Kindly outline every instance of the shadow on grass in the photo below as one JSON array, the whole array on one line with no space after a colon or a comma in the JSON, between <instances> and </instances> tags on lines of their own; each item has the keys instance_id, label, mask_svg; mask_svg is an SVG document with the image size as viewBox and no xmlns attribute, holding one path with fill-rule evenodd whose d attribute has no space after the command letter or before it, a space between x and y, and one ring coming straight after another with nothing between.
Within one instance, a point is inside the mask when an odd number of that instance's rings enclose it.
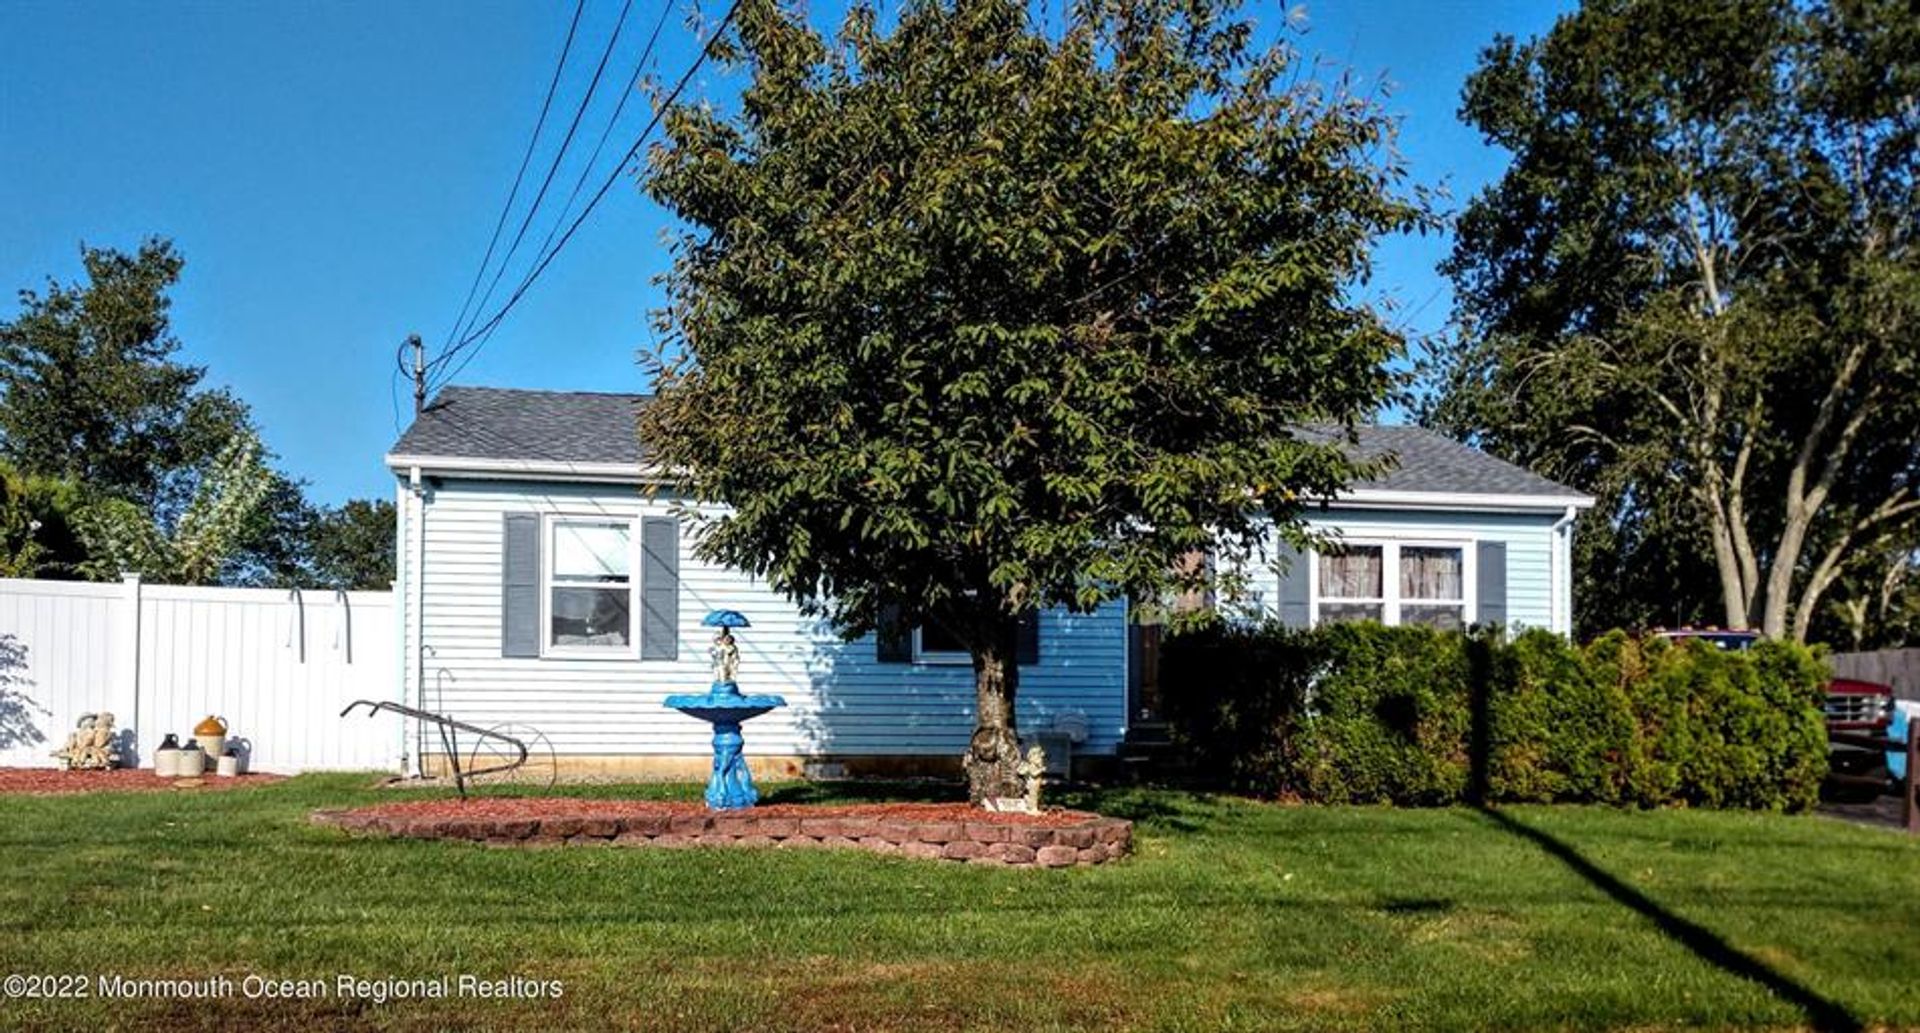
<instances>
[{"instance_id":1,"label":"shadow on grass","mask_svg":"<svg viewBox=\"0 0 1920 1033\"><path fill-rule=\"evenodd\" d=\"M1591 862L1569 844L1506 813L1483 805L1478 808L1480 814L1502 829L1539 847L1618 903L1633 910L1652 922L1661 932L1703 960L1732 975L1754 982L1802 1011L1812 1029L1820 1031L1861 1031L1864 1027L1859 1019L1840 1005L1737 948L1710 929L1664 908L1650 897Z\"/></svg>"}]
</instances>

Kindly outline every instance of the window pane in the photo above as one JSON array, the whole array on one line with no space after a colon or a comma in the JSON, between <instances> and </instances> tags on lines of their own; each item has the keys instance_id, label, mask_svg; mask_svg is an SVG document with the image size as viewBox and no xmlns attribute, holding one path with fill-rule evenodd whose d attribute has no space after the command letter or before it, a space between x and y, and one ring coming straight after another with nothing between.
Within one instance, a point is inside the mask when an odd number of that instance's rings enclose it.
<instances>
[{"instance_id":1,"label":"window pane","mask_svg":"<svg viewBox=\"0 0 1920 1033\"><path fill-rule=\"evenodd\" d=\"M1380 598L1384 597L1383 555L1381 546L1352 546L1335 553L1320 553L1320 595L1324 598Z\"/></svg>"},{"instance_id":2,"label":"window pane","mask_svg":"<svg viewBox=\"0 0 1920 1033\"><path fill-rule=\"evenodd\" d=\"M1463 554L1460 548L1416 546L1405 546L1400 549L1400 590L1402 599L1463 600Z\"/></svg>"},{"instance_id":3,"label":"window pane","mask_svg":"<svg viewBox=\"0 0 1920 1033\"><path fill-rule=\"evenodd\" d=\"M629 592L627 588L555 587L551 595L551 624L552 644L559 646L627 646L630 640Z\"/></svg>"},{"instance_id":4,"label":"window pane","mask_svg":"<svg viewBox=\"0 0 1920 1033\"><path fill-rule=\"evenodd\" d=\"M557 580L622 581L628 577L629 543L628 527L620 524L559 523L554 526L554 546L552 560L552 576Z\"/></svg>"},{"instance_id":5,"label":"window pane","mask_svg":"<svg viewBox=\"0 0 1920 1033\"><path fill-rule=\"evenodd\" d=\"M1422 624L1448 631L1458 631L1464 628L1463 609L1460 605L1402 604L1401 611L1401 623L1411 625Z\"/></svg>"},{"instance_id":6,"label":"window pane","mask_svg":"<svg viewBox=\"0 0 1920 1033\"><path fill-rule=\"evenodd\" d=\"M1381 621L1383 617L1383 608L1381 604L1333 603L1322 603L1320 607L1320 620L1327 622L1358 621Z\"/></svg>"},{"instance_id":7,"label":"window pane","mask_svg":"<svg viewBox=\"0 0 1920 1033\"><path fill-rule=\"evenodd\" d=\"M922 653L967 653L968 649L944 624L936 620L929 620L921 629L920 641Z\"/></svg>"}]
</instances>

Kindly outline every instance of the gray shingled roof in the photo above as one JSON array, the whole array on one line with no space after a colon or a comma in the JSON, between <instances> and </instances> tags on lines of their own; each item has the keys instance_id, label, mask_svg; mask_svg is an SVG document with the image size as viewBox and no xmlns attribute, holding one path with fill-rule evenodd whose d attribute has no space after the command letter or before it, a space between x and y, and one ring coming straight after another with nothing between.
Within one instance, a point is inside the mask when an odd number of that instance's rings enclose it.
<instances>
[{"instance_id":1,"label":"gray shingled roof","mask_svg":"<svg viewBox=\"0 0 1920 1033\"><path fill-rule=\"evenodd\" d=\"M462 387L449 387L441 391L390 450L395 455L425 458L502 460L526 462L640 464L644 453L636 434L635 415L649 395ZM1354 485L1358 488L1392 491L1574 498L1581 493L1427 429L1409 426L1367 426L1359 429L1360 449L1366 455L1393 453L1399 465L1379 479Z\"/></svg>"},{"instance_id":2,"label":"gray shingled roof","mask_svg":"<svg viewBox=\"0 0 1920 1033\"><path fill-rule=\"evenodd\" d=\"M1395 467L1378 479L1356 483L1353 487L1390 491L1556 497L1574 498L1582 493L1434 431L1417 426L1392 425L1358 427L1359 451L1369 457L1390 453L1398 459Z\"/></svg>"},{"instance_id":3,"label":"gray shingled roof","mask_svg":"<svg viewBox=\"0 0 1920 1033\"><path fill-rule=\"evenodd\" d=\"M443 389L392 447L392 454L409 456L551 462L640 464L641 456L635 416L649 396L616 393L566 392L453 386Z\"/></svg>"}]
</instances>

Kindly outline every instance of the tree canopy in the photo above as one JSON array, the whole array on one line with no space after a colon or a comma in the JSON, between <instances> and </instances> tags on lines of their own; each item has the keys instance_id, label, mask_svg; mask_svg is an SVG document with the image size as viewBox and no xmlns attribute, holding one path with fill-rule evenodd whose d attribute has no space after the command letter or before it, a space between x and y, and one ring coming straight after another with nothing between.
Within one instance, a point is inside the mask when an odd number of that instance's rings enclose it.
<instances>
[{"instance_id":1,"label":"tree canopy","mask_svg":"<svg viewBox=\"0 0 1920 1033\"><path fill-rule=\"evenodd\" d=\"M1672 0L1589 0L1537 40L1496 39L1467 85L1461 116L1514 156L1508 172L1466 206L1448 269L1459 293L1458 338L1439 356L1429 419L1494 451L1597 494L1607 526L1582 529L1582 626L1717 618L1728 624L1805 638L1840 609L1831 604L1885 582L1889 566L1912 565L1920 540L1920 261L1913 244L1920 199L1920 20L1894 0L1745 0L1711 5Z\"/></svg>"},{"instance_id":2,"label":"tree canopy","mask_svg":"<svg viewBox=\"0 0 1920 1033\"><path fill-rule=\"evenodd\" d=\"M20 292L18 314L0 325L0 460L8 471L7 492L0 499L0 547L15 576L113 578L124 570L176 581L277 585L362 580L361 574L391 560L391 528L383 550L354 530L370 557L350 562L330 545L341 513L310 506L300 482L268 467L249 408L229 391L203 387L206 369L176 361L181 344L172 332L170 295L186 264L170 241L147 239L132 253L109 248L81 248L82 281Z\"/></svg>"},{"instance_id":3,"label":"tree canopy","mask_svg":"<svg viewBox=\"0 0 1920 1033\"><path fill-rule=\"evenodd\" d=\"M677 242L655 403L643 410L641 434L649 454L691 496L728 505L701 528L703 554L749 571L849 633L937 620L970 649L976 670L978 727L967 759L974 795L1006 795L1014 761L1015 617L1048 606L1084 611L1121 596L1152 600L1229 568L1185 562L1194 551L1255 549L1272 519L1294 536L1304 498L1329 495L1358 472L1340 440L1300 433L1308 424L1341 427L1371 415L1391 386L1385 364L1401 341L1351 294L1377 235L1422 225L1425 209L1400 191L1389 121L1373 103L1305 78L1285 45L1253 46L1253 27L1216 0L1091 0L1071 5L1058 35L1044 34L1020 0L923 0L902 4L890 22L858 3L832 40L770 0L746 0L720 54L751 73L737 114L684 105L667 114L667 143L652 152L645 188L693 228Z\"/></svg>"}]
</instances>

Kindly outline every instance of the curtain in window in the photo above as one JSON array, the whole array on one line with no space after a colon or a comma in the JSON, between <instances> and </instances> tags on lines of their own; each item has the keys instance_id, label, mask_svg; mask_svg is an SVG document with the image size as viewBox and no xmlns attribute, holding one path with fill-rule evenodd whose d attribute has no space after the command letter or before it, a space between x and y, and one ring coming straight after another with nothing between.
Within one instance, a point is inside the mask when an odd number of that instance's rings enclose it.
<instances>
[{"instance_id":1,"label":"curtain in window","mask_svg":"<svg viewBox=\"0 0 1920 1033\"><path fill-rule=\"evenodd\" d=\"M1459 600L1463 598L1463 552L1456 548L1406 546L1400 549L1400 595L1402 599L1445 600Z\"/></svg>"},{"instance_id":2,"label":"curtain in window","mask_svg":"<svg viewBox=\"0 0 1920 1033\"><path fill-rule=\"evenodd\" d=\"M1384 571L1382 549L1377 546L1356 546L1334 553L1321 553L1320 558L1320 595L1324 598L1380 598L1384 596Z\"/></svg>"}]
</instances>

